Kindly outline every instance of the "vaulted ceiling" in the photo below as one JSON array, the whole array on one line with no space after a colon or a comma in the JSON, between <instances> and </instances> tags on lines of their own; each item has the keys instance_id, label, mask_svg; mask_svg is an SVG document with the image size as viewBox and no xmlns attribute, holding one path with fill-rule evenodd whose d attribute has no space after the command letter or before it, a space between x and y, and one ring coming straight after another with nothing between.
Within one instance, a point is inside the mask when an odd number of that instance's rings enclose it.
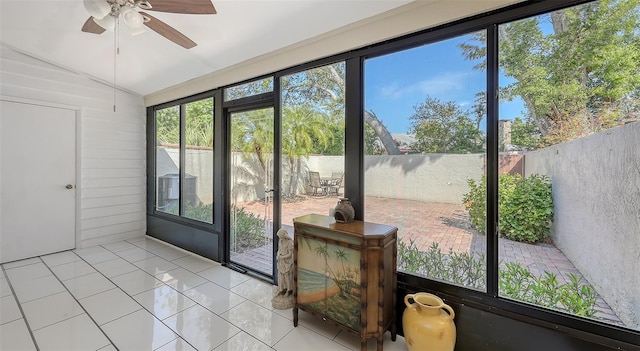
<instances>
[{"instance_id":1,"label":"vaulted ceiling","mask_svg":"<svg viewBox=\"0 0 640 351\"><path fill-rule=\"evenodd\" d=\"M155 17L175 28L197 43L197 47L186 49L151 31L132 37L121 23L118 39L113 32L105 32L99 35L82 32L81 28L89 16L81 0L0 0L0 41L5 45L26 54L110 83L114 81L114 57L116 85L124 89L142 95L148 94L256 57L385 12L414 1L410 0L327 0L323 1L301 0L212 0L218 14L212 15L197 15L166 13L148 11ZM119 55L114 56L116 44L119 48Z\"/></svg>"}]
</instances>

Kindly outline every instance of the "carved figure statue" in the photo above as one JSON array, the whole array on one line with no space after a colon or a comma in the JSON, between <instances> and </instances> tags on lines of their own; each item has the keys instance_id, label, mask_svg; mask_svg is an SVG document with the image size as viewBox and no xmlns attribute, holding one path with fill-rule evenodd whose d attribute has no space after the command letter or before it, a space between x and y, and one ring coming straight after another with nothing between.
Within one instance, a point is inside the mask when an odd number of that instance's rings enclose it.
<instances>
[{"instance_id":1,"label":"carved figure statue","mask_svg":"<svg viewBox=\"0 0 640 351\"><path fill-rule=\"evenodd\" d=\"M278 295L291 295L293 292L293 261L294 245L293 241L285 229L280 229L277 233L279 240L277 256L278 280Z\"/></svg>"}]
</instances>

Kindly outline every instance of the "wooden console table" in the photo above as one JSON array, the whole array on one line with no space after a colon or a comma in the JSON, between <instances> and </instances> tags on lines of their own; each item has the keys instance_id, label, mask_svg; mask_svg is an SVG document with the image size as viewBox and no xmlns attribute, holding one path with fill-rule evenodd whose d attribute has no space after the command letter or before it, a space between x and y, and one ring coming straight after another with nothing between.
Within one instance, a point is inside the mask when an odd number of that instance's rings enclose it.
<instances>
[{"instance_id":1,"label":"wooden console table","mask_svg":"<svg viewBox=\"0 0 640 351\"><path fill-rule=\"evenodd\" d=\"M331 324L360 336L361 340L361 350L366 351L368 338L377 338L377 351L383 350L383 335L389 329L394 342L396 338L395 311L396 293L397 228L390 226L359 221L348 223L336 223L333 217L315 214L294 218L294 294L293 323L297 326L299 309L310 313Z\"/></svg>"}]
</instances>

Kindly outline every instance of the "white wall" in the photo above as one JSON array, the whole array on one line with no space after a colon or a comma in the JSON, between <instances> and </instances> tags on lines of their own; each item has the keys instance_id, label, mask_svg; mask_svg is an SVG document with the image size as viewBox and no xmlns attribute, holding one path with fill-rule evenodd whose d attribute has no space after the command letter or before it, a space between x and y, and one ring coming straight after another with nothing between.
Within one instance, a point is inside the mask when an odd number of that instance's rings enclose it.
<instances>
[{"instance_id":1,"label":"white wall","mask_svg":"<svg viewBox=\"0 0 640 351\"><path fill-rule=\"evenodd\" d=\"M551 177L555 210L555 216L552 232L554 242L597 290L618 315L624 323L635 330L640 325L640 275L637 271L637 265L640 260L640 121L526 154L525 159L525 175L544 174Z\"/></svg>"},{"instance_id":2,"label":"white wall","mask_svg":"<svg viewBox=\"0 0 640 351\"><path fill-rule=\"evenodd\" d=\"M425 155L365 156L365 191L368 196L373 196L421 201L462 204L464 194L469 192L468 179L481 180L484 173L484 154L427 154Z\"/></svg>"},{"instance_id":3,"label":"white wall","mask_svg":"<svg viewBox=\"0 0 640 351\"><path fill-rule=\"evenodd\" d=\"M462 204L463 195L469 192L468 179L481 180L484 173L484 154L428 154L427 155L365 156L365 189L367 196L371 196L433 202ZM311 155L303 162L302 187L308 183L307 171L318 171L322 177L329 177L334 172L344 172L344 156L327 156ZM178 149L162 149L157 152L158 174L178 173ZM247 183L252 190L238 197L237 201L251 201L264 195L260 185L255 190L252 181L261 184L264 180L253 177L247 177L236 181ZM199 154L187 153L187 163L193 165L194 169L212 169L213 158L210 150L208 156L201 158ZM198 197L203 201L210 196L211 189L206 187L212 180L205 173L189 172L198 177L197 183ZM244 174L255 174L251 169L246 168L246 164L239 161L245 168ZM242 153L234 153L234 158L243 159ZM288 180L289 174L284 170L283 179Z\"/></svg>"},{"instance_id":4,"label":"white wall","mask_svg":"<svg viewBox=\"0 0 640 351\"><path fill-rule=\"evenodd\" d=\"M80 75L27 56L3 45L0 48L0 97L48 105L61 105L80 110L78 148L80 155L78 164L80 177L76 180L77 190L80 194L77 223L77 248L145 235L146 229L146 118L142 97L118 91L117 96L117 112L113 112L113 88Z\"/></svg>"}]
</instances>

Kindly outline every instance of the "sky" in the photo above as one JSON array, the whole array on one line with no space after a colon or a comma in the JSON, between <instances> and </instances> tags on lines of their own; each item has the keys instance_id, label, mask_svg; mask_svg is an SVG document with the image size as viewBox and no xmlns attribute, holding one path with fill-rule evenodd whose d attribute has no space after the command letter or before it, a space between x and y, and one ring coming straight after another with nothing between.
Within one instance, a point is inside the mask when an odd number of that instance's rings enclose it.
<instances>
[{"instance_id":1,"label":"sky","mask_svg":"<svg viewBox=\"0 0 640 351\"><path fill-rule=\"evenodd\" d=\"M463 36L379 57L369 59L365 61L365 109L374 112L391 133L408 133L410 125L410 116L415 112L414 106L424 102L427 95L442 101L453 101L463 109L471 109L475 99L475 94L486 89L486 73L472 68L480 61L470 61L465 59L458 45L467 41L472 36ZM512 119L523 115L525 110L524 103L519 99L500 103L500 119ZM507 77L500 76L500 85L509 83ZM483 120L481 129L486 130Z\"/></svg>"}]
</instances>

